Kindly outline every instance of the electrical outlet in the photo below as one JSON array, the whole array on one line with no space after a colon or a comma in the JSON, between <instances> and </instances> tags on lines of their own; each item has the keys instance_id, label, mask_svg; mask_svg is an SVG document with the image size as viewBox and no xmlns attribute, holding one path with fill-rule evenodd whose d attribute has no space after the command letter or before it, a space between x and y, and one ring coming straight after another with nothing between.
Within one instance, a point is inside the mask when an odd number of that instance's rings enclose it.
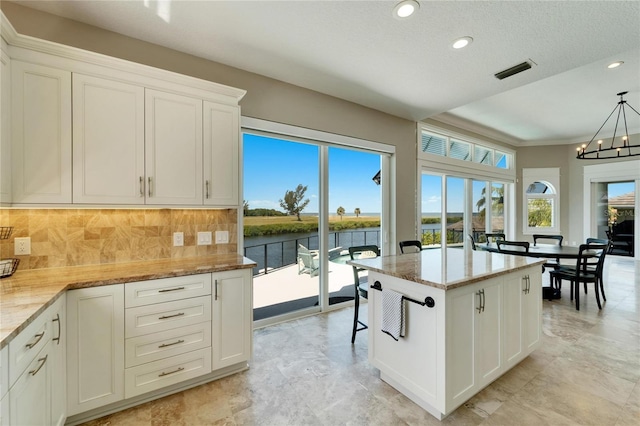
<instances>
[{"instance_id":1,"label":"electrical outlet","mask_svg":"<svg viewBox=\"0 0 640 426\"><path fill-rule=\"evenodd\" d=\"M184 236L183 232L174 232L173 235L173 246L184 246Z\"/></svg>"},{"instance_id":2,"label":"electrical outlet","mask_svg":"<svg viewBox=\"0 0 640 426\"><path fill-rule=\"evenodd\" d=\"M225 244L229 243L229 235L228 231L216 231L215 234L215 240L216 244Z\"/></svg>"},{"instance_id":3,"label":"electrical outlet","mask_svg":"<svg viewBox=\"0 0 640 426\"><path fill-rule=\"evenodd\" d=\"M212 243L212 232L208 231L210 232L198 232L197 235L197 245L211 245Z\"/></svg>"},{"instance_id":4,"label":"electrical outlet","mask_svg":"<svg viewBox=\"0 0 640 426\"><path fill-rule=\"evenodd\" d=\"M31 255L31 242L30 237L19 237L15 238L14 253L16 255Z\"/></svg>"}]
</instances>

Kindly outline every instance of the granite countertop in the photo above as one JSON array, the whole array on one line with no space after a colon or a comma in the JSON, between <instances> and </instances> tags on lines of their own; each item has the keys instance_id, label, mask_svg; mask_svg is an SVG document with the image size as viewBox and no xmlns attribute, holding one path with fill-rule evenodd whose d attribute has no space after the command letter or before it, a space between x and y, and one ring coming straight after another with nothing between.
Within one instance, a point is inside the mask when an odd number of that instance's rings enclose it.
<instances>
[{"instance_id":1,"label":"granite countertop","mask_svg":"<svg viewBox=\"0 0 640 426\"><path fill-rule=\"evenodd\" d=\"M351 260L346 263L380 273L445 290L449 290L508 273L534 265L544 263L543 259L521 256L517 256L455 248L450 248L445 250L439 249L424 250L418 253L411 253L394 256L387 256L365 259Z\"/></svg>"},{"instance_id":2,"label":"granite countertop","mask_svg":"<svg viewBox=\"0 0 640 426\"><path fill-rule=\"evenodd\" d=\"M163 278L232 270L255 267L256 263L236 253L229 255L216 255L204 257L135 262L118 264L81 266L18 271L10 277L0 279L0 350L49 306L57 300L67 290Z\"/></svg>"}]
</instances>

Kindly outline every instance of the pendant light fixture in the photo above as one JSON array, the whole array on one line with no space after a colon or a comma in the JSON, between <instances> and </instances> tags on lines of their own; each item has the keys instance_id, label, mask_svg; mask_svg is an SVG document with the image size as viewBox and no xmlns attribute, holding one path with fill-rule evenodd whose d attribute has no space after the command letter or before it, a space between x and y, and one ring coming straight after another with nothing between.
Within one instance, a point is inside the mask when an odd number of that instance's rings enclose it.
<instances>
[{"instance_id":1,"label":"pendant light fixture","mask_svg":"<svg viewBox=\"0 0 640 426\"><path fill-rule=\"evenodd\" d=\"M577 148L577 158L584 160L605 159L629 157L640 155L640 135L635 135L634 141L630 137L627 124L627 110L633 118L632 110L640 119L640 113L624 100L624 96L629 92L625 91L616 94L620 97L620 100L614 109L590 141ZM615 125L610 143L606 143L601 139L592 145L599 133L617 110L617 116ZM616 139L619 130L620 136ZM621 124L621 117L623 121Z\"/></svg>"}]
</instances>

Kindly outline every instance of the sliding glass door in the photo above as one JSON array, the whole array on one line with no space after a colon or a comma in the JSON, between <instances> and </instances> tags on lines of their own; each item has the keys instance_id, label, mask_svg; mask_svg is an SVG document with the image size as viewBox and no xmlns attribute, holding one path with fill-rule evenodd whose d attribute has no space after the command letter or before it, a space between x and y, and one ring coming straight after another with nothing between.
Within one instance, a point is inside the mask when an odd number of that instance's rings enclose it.
<instances>
[{"instance_id":1,"label":"sliding glass door","mask_svg":"<svg viewBox=\"0 0 640 426\"><path fill-rule=\"evenodd\" d=\"M627 256L634 256L634 239L636 222L635 199L636 190L634 181L623 181L621 182L602 182L594 183L596 196L594 200L595 220L598 238L609 239L613 242L612 254Z\"/></svg>"},{"instance_id":2,"label":"sliding glass door","mask_svg":"<svg viewBox=\"0 0 640 426\"><path fill-rule=\"evenodd\" d=\"M353 303L355 291L352 266L347 265L349 247L372 244L385 251L382 235L388 215L383 206L385 188L390 187L388 171L391 155L357 146L352 148L345 144L333 145L324 140L288 136L247 129L243 134L243 160L244 164L243 199L244 255L258 263L254 271L254 320L261 325L323 310L341 303Z\"/></svg>"},{"instance_id":3,"label":"sliding glass door","mask_svg":"<svg viewBox=\"0 0 640 426\"><path fill-rule=\"evenodd\" d=\"M329 215L328 250L329 272L328 277L329 305L353 300L355 295L353 268L345 263L349 256L348 249L353 246L372 245L381 247L381 214L382 210L381 191L381 154L328 146L328 211Z\"/></svg>"},{"instance_id":4,"label":"sliding glass door","mask_svg":"<svg viewBox=\"0 0 640 426\"><path fill-rule=\"evenodd\" d=\"M254 270L254 321L318 306L320 266L318 228L319 206L318 202L319 184L319 146L251 134L245 134L243 138L244 158L244 255L259 264Z\"/></svg>"}]
</instances>

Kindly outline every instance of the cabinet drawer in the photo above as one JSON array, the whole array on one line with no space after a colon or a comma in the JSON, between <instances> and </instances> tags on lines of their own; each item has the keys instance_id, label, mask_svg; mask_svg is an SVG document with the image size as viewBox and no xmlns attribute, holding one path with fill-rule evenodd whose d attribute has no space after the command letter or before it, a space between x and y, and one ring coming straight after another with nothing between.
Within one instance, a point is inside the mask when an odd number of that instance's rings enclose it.
<instances>
[{"instance_id":1,"label":"cabinet drawer","mask_svg":"<svg viewBox=\"0 0 640 426\"><path fill-rule=\"evenodd\" d=\"M51 329L49 324L47 312L40 315L9 343L9 386L10 388L51 338Z\"/></svg>"},{"instance_id":2,"label":"cabinet drawer","mask_svg":"<svg viewBox=\"0 0 640 426\"><path fill-rule=\"evenodd\" d=\"M211 322L209 321L193 325L127 339L125 343L125 365L127 368L177 355L211 346Z\"/></svg>"},{"instance_id":3,"label":"cabinet drawer","mask_svg":"<svg viewBox=\"0 0 640 426\"><path fill-rule=\"evenodd\" d=\"M191 325L211 320L211 295L194 298L132 308L125 310L125 337L128 338L163 331L170 329Z\"/></svg>"},{"instance_id":4,"label":"cabinet drawer","mask_svg":"<svg viewBox=\"0 0 640 426\"><path fill-rule=\"evenodd\" d=\"M169 358L145 364L125 370L125 398L129 398L200 376L211 372L211 348L206 348Z\"/></svg>"},{"instance_id":5,"label":"cabinet drawer","mask_svg":"<svg viewBox=\"0 0 640 426\"><path fill-rule=\"evenodd\" d=\"M211 294L211 273L176 277L129 283L125 284L125 307L127 308L172 301L188 298L209 295Z\"/></svg>"}]
</instances>

